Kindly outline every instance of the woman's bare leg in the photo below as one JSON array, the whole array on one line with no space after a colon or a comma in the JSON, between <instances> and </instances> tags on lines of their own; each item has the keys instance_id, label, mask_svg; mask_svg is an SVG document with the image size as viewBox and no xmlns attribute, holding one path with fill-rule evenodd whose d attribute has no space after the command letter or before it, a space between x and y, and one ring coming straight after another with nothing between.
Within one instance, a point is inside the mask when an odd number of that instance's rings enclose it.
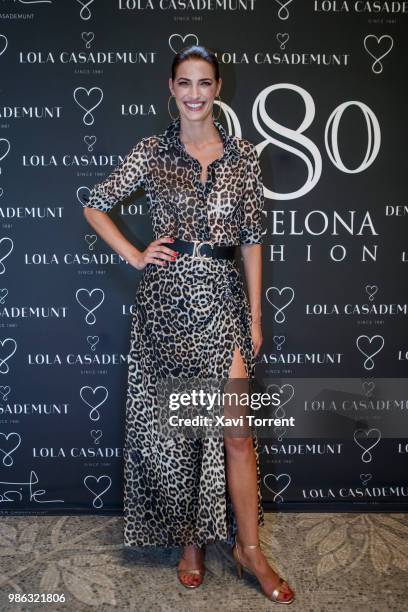
<instances>
[{"instance_id":1,"label":"woman's bare leg","mask_svg":"<svg viewBox=\"0 0 408 612\"><path fill-rule=\"evenodd\" d=\"M256 544L259 540L257 482L256 459L251 435L241 436L233 436L227 432L224 438L226 453L226 464L227 484L237 521L238 532L237 537L240 557L243 563L255 572L265 592L271 594L278 583L278 574L272 569L260 548L245 550L244 545ZM236 382L228 380L228 391L233 392L234 385L238 392L246 387L246 392L249 391L244 380L248 378L239 348L235 346L229 379L240 379ZM293 592L283 583L280 587L279 600L289 599Z\"/></svg>"}]
</instances>

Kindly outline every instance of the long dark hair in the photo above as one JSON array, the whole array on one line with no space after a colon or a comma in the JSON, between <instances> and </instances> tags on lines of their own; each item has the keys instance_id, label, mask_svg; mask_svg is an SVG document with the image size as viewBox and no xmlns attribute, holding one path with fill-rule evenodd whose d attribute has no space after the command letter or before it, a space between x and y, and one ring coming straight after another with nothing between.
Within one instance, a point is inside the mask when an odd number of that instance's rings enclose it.
<instances>
[{"instance_id":1,"label":"long dark hair","mask_svg":"<svg viewBox=\"0 0 408 612\"><path fill-rule=\"evenodd\" d=\"M203 59L213 66L215 78L218 81L220 77L219 64L218 60L214 52L205 46L199 45L190 45L180 50L175 56L172 63L171 70L172 79L175 80L177 66L184 61L191 58Z\"/></svg>"}]
</instances>

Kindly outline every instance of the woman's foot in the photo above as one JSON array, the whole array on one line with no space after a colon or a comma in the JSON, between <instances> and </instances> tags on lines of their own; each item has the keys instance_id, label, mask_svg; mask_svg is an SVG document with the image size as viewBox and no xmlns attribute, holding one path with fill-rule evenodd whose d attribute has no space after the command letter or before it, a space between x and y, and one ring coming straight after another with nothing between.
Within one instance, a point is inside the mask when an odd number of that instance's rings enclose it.
<instances>
[{"instance_id":1,"label":"woman's foot","mask_svg":"<svg viewBox=\"0 0 408 612\"><path fill-rule=\"evenodd\" d=\"M270 598L275 588L278 588L277 600L280 602L286 602L294 598L294 593L289 586L286 581L280 583L280 576L273 570L259 546L255 548L250 548L242 545L237 537L237 547L239 558L242 564L255 574L265 595Z\"/></svg>"},{"instance_id":2,"label":"woman's foot","mask_svg":"<svg viewBox=\"0 0 408 612\"><path fill-rule=\"evenodd\" d=\"M177 571L180 582L186 587L193 588L200 586L203 580L205 569L204 561L205 555L205 546L201 548L194 544L183 547L182 555L179 562ZM186 570L195 570L191 572Z\"/></svg>"}]
</instances>

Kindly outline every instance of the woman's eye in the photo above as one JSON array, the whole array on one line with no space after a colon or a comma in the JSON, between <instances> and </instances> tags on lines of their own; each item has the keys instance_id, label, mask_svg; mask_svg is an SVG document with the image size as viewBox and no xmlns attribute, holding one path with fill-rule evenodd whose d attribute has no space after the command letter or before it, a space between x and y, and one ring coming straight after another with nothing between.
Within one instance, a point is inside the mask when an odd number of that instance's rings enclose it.
<instances>
[{"instance_id":1,"label":"woman's eye","mask_svg":"<svg viewBox=\"0 0 408 612\"><path fill-rule=\"evenodd\" d=\"M179 82L179 85L183 86L189 84L186 82ZM212 84L209 82L203 82L202 85L209 86Z\"/></svg>"}]
</instances>

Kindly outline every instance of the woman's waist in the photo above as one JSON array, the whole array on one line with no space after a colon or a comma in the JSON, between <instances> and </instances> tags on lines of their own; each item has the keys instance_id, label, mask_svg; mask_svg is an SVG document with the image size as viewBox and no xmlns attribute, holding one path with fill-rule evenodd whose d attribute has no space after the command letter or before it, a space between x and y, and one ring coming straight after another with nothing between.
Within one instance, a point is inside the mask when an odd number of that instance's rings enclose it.
<instances>
[{"instance_id":1,"label":"woman's waist","mask_svg":"<svg viewBox=\"0 0 408 612\"><path fill-rule=\"evenodd\" d=\"M185 253L196 259L205 259L209 258L214 259L226 259L233 260L235 257L236 249L238 245L231 242L220 241L213 238L196 238L188 236L184 237L179 235L172 241L164 244L181 253Z\"/></svg>"},{"instance_id":2,"label":"woman's waist","mask_svg":"<svg viewBox=\"0 0 408 612\"><path fill-rule=\"evenodd\" d=\"M242 282L241 276L236 259L214 258L195 258L188 254L182 252L173 260L166 260L164 264L148 263L143 271L141 282L149 282L160 281L176 285L181 285L204 284L215 287L221 283L238 283Z\"/></svg>"}]
</instances>

